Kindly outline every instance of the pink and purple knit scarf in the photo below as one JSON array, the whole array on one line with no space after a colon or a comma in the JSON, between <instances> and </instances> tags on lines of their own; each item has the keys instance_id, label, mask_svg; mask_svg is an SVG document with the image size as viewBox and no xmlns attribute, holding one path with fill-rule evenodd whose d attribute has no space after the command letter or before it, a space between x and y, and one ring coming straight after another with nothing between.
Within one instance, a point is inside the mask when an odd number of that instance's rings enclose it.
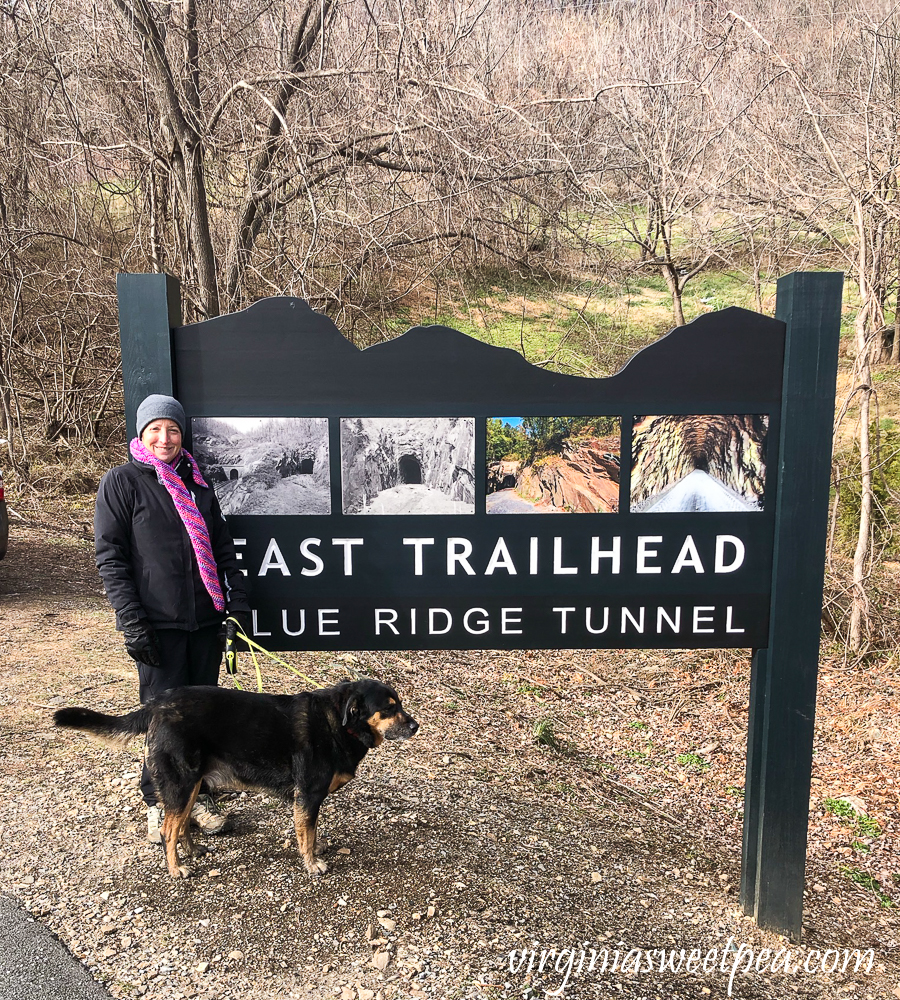
<instances>
[{"instance_id":1,"label":"pink and purple knit scarf","mask_svg":"<svg viewBox=\"0 0 900 1000\"><path fill-rule=\"evenodd\" d=\"M201 577L217 611L225 611L225 602L206 524L190 492L174 467L156 458L143 444L138 437L130 441L130 454L138 461L152 466L155 470L159 481L167 490L186 529L196 557ZM190 461L194 482L199 486L208 487L192 455L182 448L181 454Z\"/></svg>"}]
</instances>

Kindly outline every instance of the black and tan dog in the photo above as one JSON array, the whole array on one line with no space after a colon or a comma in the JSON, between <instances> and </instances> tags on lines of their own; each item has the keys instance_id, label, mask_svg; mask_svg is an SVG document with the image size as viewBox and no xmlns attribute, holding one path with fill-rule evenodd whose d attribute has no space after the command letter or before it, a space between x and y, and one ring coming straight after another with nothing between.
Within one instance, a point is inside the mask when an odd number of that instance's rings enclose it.
<instances>
[{"instance_id":1,"label":"black and tan dog","mask_svg":"<svg viewBox=\"0 0 900 1000\"><path fill-rule=\"evenodd\" d=\"M177 845L180 841L189 855L194 851L189 832L190 812L204 778L212 785L266 789L293 803L295 829L300 853L310 875L324 874L328 865L315 857L317 815L325 797L352 779L365 753L385 740L406 739L415 735L419 724L403 710L398 694L390 687L374 680L365 679L294 695L266 695L213 687L186 687L170 690L136 711L119 718L82 708L63 708L54 714L55 725L81 730L104 743L120 745L141 734L147 734L147 763L165 813L162 831L169 874L186 877L189 870L178 862Z\"/></svg>"}]
</instances>

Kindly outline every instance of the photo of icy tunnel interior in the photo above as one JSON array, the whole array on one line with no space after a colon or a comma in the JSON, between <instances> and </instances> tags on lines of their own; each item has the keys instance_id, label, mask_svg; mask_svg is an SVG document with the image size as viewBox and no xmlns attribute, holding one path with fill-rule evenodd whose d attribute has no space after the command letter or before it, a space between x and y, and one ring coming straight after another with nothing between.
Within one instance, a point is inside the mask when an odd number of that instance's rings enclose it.
<instances>
[{"instance_id":1,"label":"photo of icy tunnel interior","mask_svg":"<svg viewBox=\"0 0 900 1000\"><path fill-rule=\"evenodd\" d=\"M743 415L656 415L635 417L633 426L630 506L631 512L646 513L722 511L762 511L765 506L766 445L769 417L764 414Z\"/></svg>"}]
</instances>

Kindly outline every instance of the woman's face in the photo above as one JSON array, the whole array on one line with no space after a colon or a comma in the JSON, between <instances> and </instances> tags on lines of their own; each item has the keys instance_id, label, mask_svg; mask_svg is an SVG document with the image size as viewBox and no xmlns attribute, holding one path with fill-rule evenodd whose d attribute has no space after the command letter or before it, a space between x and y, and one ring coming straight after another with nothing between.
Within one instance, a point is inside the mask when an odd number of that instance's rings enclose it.
<instances>
[{"instance_id":1,"label":"woman's face","mask_svg":"<svg viewBox=\"0 0 900 1000\"><path fill-rule=\"evenodd\" d=\"M177 423L169 419L162 418L151 422L146 426L141 435L141 442L157 459L170 464L180 455L182 444L182 434Z\"/></svg>"}]
</instances>

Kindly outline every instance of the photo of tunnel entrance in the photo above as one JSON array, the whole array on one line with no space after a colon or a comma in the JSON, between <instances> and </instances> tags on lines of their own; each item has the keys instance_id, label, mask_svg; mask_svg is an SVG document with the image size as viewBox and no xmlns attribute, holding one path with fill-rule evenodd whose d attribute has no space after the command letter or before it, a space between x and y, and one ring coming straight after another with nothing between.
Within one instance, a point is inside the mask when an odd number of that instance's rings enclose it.
<instances>
[{"instance_id":1,"label":"photo of tunnel entrance","mask_svg":"<svg viewBox=\"0 0 900 1000\"><path fill-rule=\"evenodd\" d=\"M764 414L743 415L670 415L638 416L634 418L631 457L632 463L630 500L631 510L638 513L738 511L763 511L765 504L766 451L768 416Z\"/></svg>"},{"instance_id":2,"label":"photo of tunnel entrance","mask_svg":"<svg viewBox=\"0 0 900 1000\"><path fill-rule=\"evenodd\" d=\"M346 514L391 515L402 514L474 514L474 418L458 417L357 418L341 419L342 510Z\"/></svg>"},{"instance_id":3,"label":"photo of tunnel entrance","mask_svg":"<svg viewBox=\"0 0 900 1000\"><path fill-rule=\"evenodd\" d=\"M411 455L403 455L399 461L399 476L401 484L406 484L419 485L423 483L421 465L418 459Z\"/></svg>"},{"instance_id":4,"label":"photo of tunnel entrance","mask_svg":"<svg viewBox=\"0 0 900 1000\"><path fill-rule=\"evenodd\" d=\"M191 423L193 453L204 476L214 489L224 514L329 514L331 507L327 418L236 418L194 417Z\"/></svg>"},{"instance_id":5,"label":"photo of tunnel entrance","mask_svg":"<svg viewBox=\"0 0 900 1000\"><path fill-rule=\"evenodd\" d=\"M621 419L617 416L530 416L488 418L486 440L486 513L497 514L615 513L619 506Z\"/></svg>"}]
</instances>

